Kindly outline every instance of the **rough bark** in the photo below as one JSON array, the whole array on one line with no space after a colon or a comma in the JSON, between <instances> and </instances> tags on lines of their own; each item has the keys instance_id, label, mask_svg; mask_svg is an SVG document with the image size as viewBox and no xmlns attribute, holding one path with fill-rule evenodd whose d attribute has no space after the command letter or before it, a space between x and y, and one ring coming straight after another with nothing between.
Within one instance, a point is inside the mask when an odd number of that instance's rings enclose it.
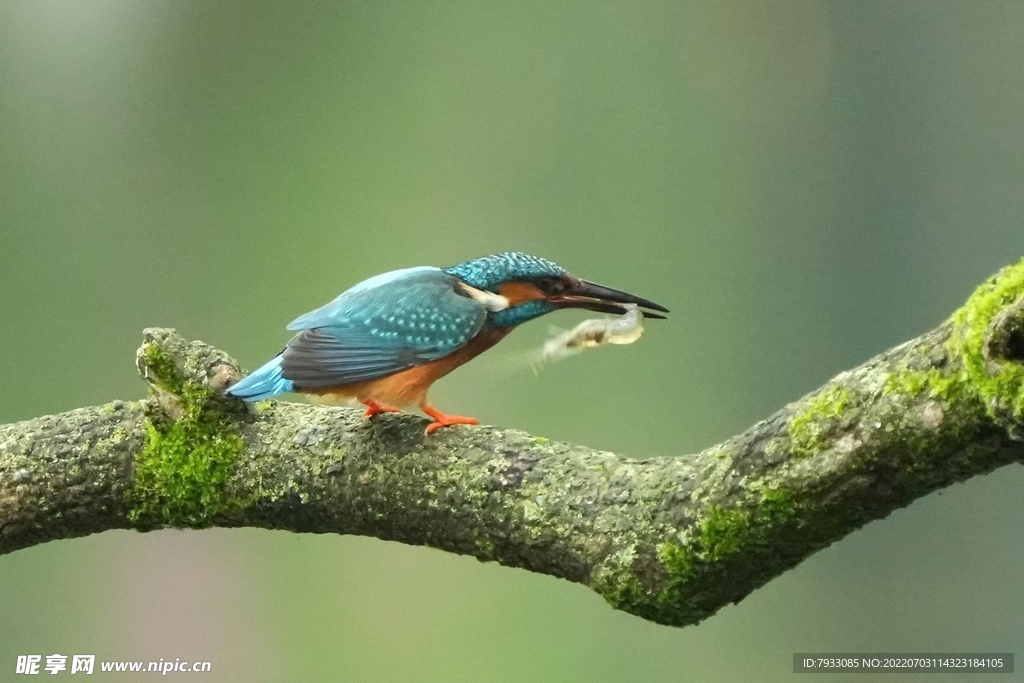
<instances>
[{"instance_id":1,"label":"rough bark","mask_svg":"<svg viewBox=\"0 0 1024 683\"><path fill-rule=\"evenodd\" d=\"M52 540L119 528L249 526L319 533L358 534L439 548L590 585L616 607L664 624L690 625L741 598L820 548L934 490L1024 458L1024 260L985 282L962 309L937 329L882 354L723 443L691 456L638 460L495 427L454 427L424 438L421 418L387 414L364 420L358 410L278 402L247 406L221 393L240 373L228 355L165 329L147 329L137 362L152 391L146 401L111 404L0 426L0 554Z\"/></svg>"}]
</instances>

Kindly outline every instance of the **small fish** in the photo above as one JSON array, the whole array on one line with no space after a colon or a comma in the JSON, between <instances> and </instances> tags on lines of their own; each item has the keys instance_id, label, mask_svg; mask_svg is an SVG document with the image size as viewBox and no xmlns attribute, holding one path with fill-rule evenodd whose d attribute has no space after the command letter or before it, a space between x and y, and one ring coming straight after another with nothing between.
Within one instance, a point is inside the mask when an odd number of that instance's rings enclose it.
<instances>
[{"instance_id":1,"label":"small fish","mask_svg":"<svg viewBox=\"0 0 1024 683\"><path fill-rule=\"evenodd\" d=\"M624 307L628 309L627 313L617 318L602 318L585 320L570 330L561 332L544 343L534 363L534 370L538 371L543 365L580 353L584 350L604 344L631 344L640 338L644 331L641 312L636 304L625 304Z\"/></svg>"}]
</instances>

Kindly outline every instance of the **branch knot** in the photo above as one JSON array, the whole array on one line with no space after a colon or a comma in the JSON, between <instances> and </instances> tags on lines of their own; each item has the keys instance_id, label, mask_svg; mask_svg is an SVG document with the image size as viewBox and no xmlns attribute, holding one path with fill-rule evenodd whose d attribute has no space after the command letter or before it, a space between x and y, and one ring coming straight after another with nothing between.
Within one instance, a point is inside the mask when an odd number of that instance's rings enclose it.
<instances>
[{"instance_id":1,"label":"branch knot","mask_svg":"<svg viewBox=\"0 0 1024 683\"><path fill-rule=\"evenodd\" d=\"M239 380L241 375L238 363L224 352L200 341L187 341L172 328L148 328L144 330L144 342L137 351L136 363L141 375L148 384L160 410L174 421L184 417L184 404L205 404L213 401L222 409L238 409L242 404L239 400L226 396L225 390Z\"/></svg>"}]
</instances>

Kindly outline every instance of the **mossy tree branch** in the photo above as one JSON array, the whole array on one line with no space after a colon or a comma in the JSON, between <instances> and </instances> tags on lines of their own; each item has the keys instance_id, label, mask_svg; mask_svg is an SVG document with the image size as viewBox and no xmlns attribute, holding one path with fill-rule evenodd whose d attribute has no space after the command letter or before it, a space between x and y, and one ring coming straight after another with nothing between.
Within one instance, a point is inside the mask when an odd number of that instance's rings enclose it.
<instances>
[{"instance_id":1,"label":"mossy tree branch","mask_svg":"<svg viewBox=\"0 0 1024 683\"><path fill-rule=\"evenodd\" d=\"M166 527L252 526L300 532L358 534L429 546L556 576L591 586L614 606L664 624L694 624L855 529L937 489L1024 458L1024 260L984 283L961 310L938 328L835 377L827 385L724 443L694 455L642 461L497 428L448 428L425 439L420 418L386 414L364 421L357 410L275 402L248 407L222 394L239 375L238 365L224 354L200 342L187 342L170 330L148 329L137 363L152 388L148 400L116 403L0 426L0 554L47 541L117 528L147 530Z\"/></svg>"}]
</instances>

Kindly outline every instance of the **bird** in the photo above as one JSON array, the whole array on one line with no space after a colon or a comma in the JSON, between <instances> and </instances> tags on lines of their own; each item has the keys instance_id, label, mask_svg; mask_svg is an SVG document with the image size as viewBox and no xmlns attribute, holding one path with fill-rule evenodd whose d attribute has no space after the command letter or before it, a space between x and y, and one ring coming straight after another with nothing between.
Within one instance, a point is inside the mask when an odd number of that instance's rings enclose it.
<instances>
[{"instance_id":1,"label":"bird","mask_svg":"<svg viewBox=\"0 0 1024 683\"><path fill-rule=\"evenodd\" d=\"M626 314L626 303L641 307L646 318L664 319L668 309L649 300L576 277L551 260L511 251L468 260L446 268L419 266L387 272L358 283L328 303L293 320L286 328L296 333L277 356L227 389L227 393L251 403L289 392L305 393L327 401L358 401L366 406L365 418L417 406L432 419L424 431L428 435L442 427L460 424L477 425L476 418L445 414L431 404L426 394L432 383L492 347L521 324L560 309L579 308L611 314Z\"/></svg>"}]
</instances>

